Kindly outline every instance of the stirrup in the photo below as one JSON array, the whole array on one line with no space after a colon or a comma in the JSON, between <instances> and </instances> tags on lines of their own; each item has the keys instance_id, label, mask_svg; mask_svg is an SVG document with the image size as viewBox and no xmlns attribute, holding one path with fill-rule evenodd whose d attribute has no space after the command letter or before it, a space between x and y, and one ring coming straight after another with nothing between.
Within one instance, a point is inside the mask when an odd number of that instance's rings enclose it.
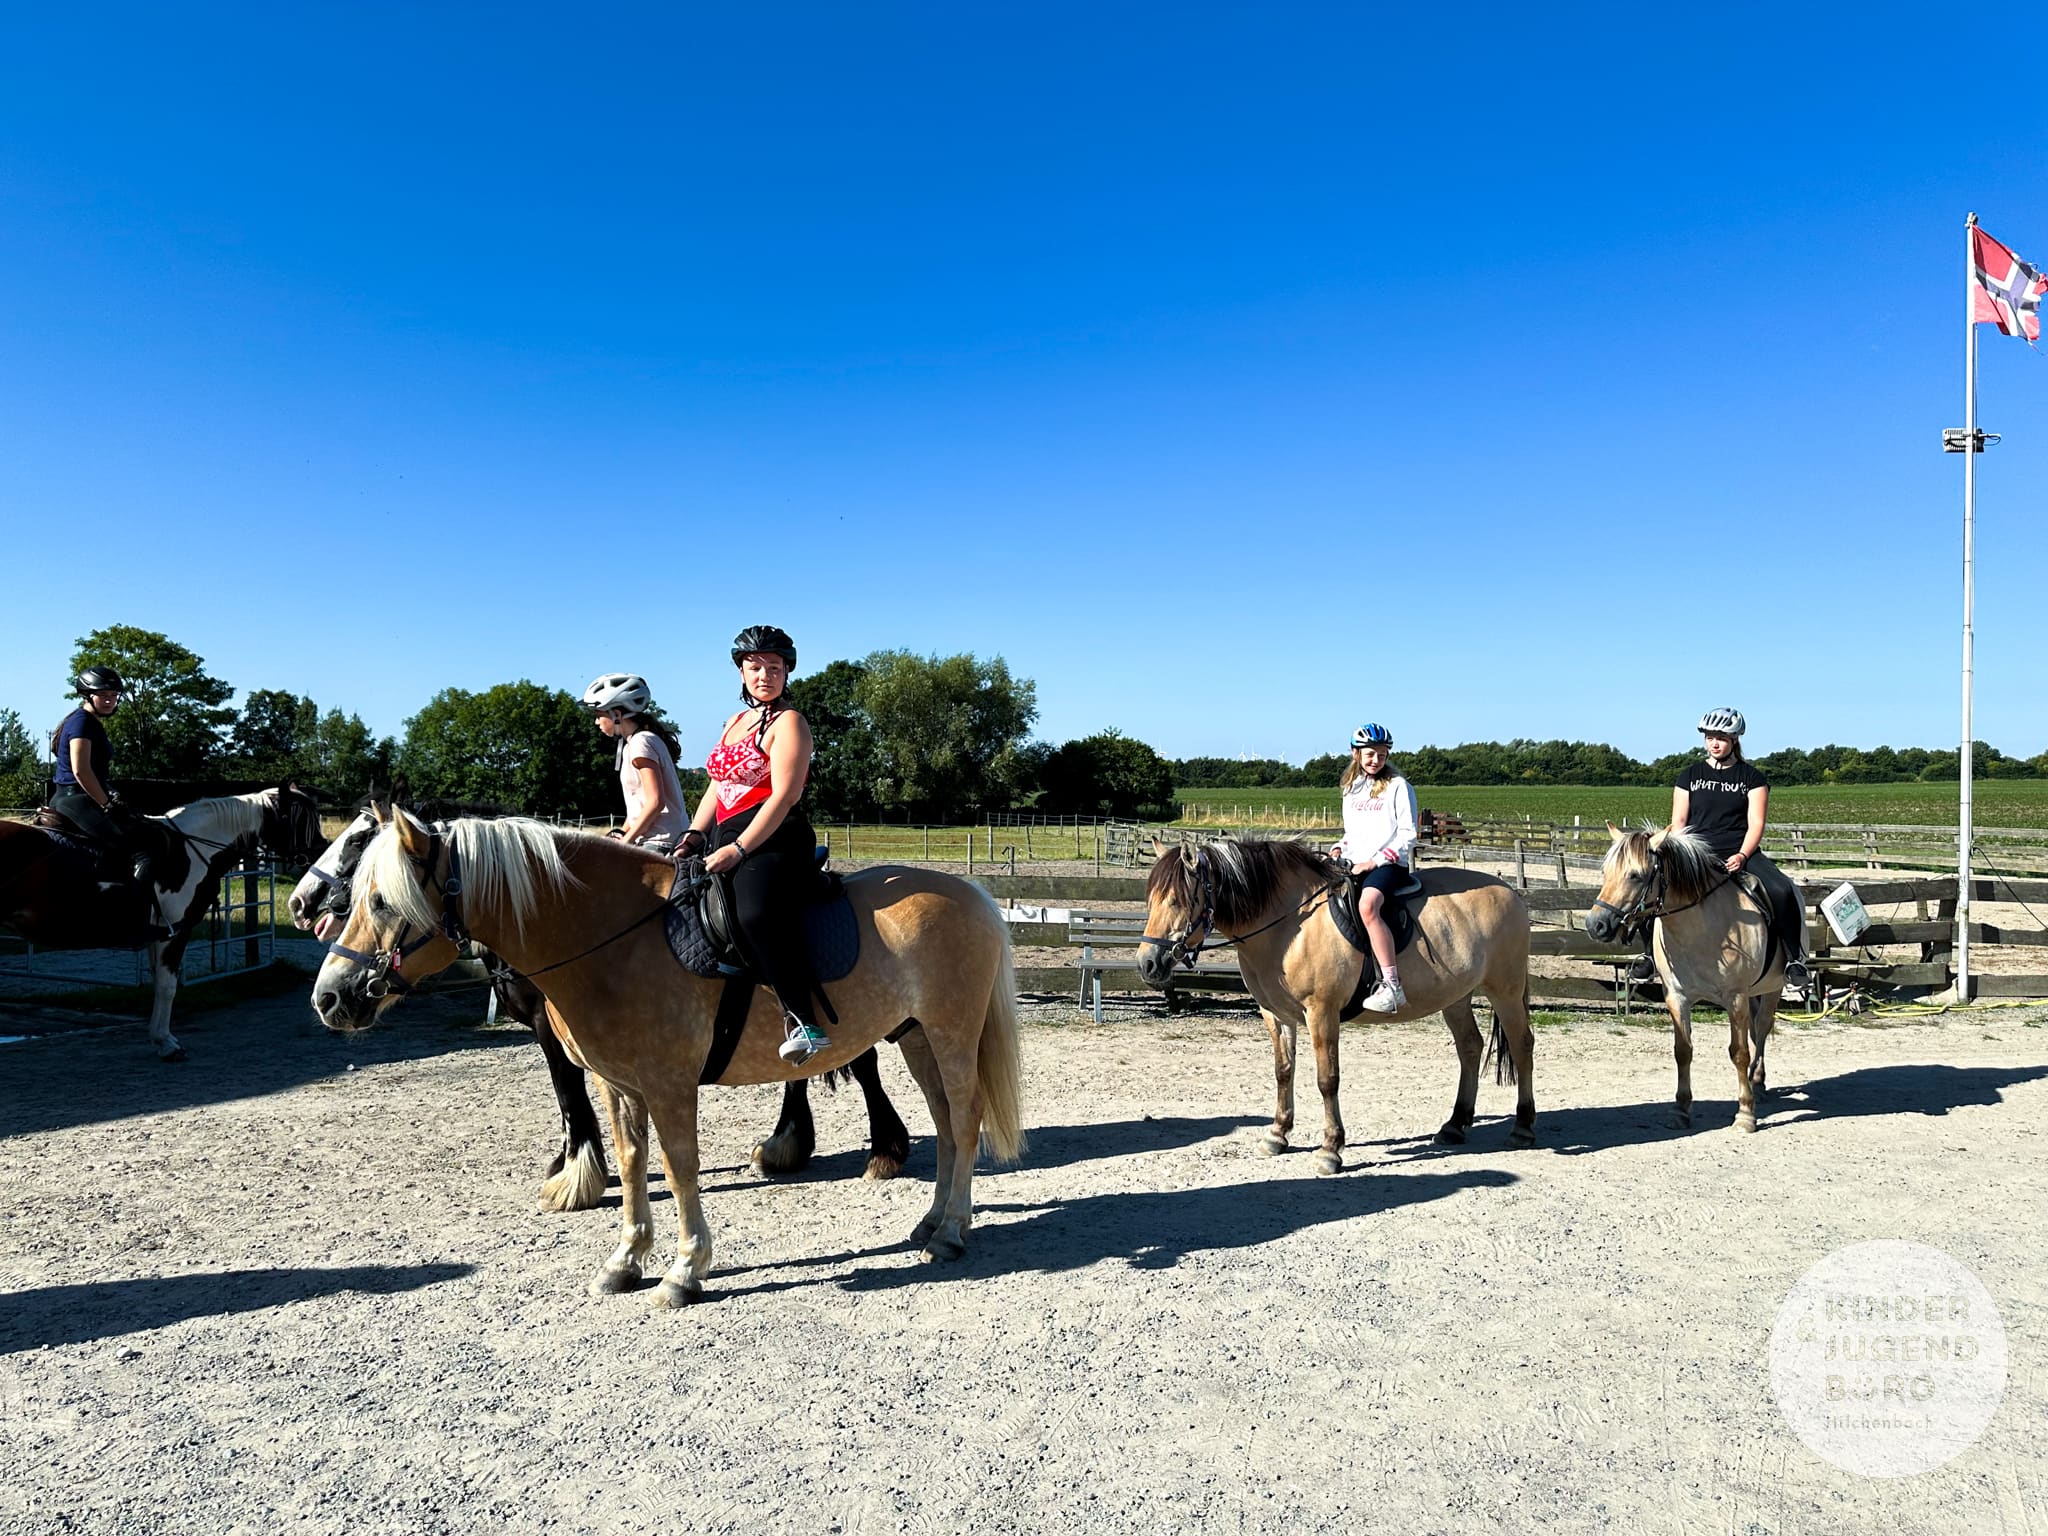
<instances>
[{"instance_id":1,"label":"stirrup","mask_svg":"<svg viewBox=\"0 0 2048 1536\"><path fill-rule=\"evenodd\" d=\"M829 1038L821 1031L807 1023L792 1018L788 1021L786 1038L778 1048L779 1058L793 1065L801 1065L830 1046Z\"/></svg>"},{"instance_id":2,"label":"stirrup","mask_svg":"<svg viewBox=\"0 0 2048 1536\"><path fill-rule=\"evenodd\" d=\"M1784 971L1784 986L1809 994L1813 987L1812 973L1806 961L1797 957L1787 960Z\"/></svg>"},{"instance_id":3,"label":"stirrup","mask_svg":"<svg viewBox=\"0 0 2048 1536\"><path fill-rule=\"evenodd\" d=\"M1627 967L1626 974L1627 979L1631 984L1640 985L1657 980L1658 974L1653 956L1647 953L1636 956Z\"/></svg>"},{"instance_id":4,"label":"stirrup","mask_svg":"<svg viewBox=\"0 0 2048 1536\"><path fill-rule=\"evenodd\" d=\"M1364 1011L1376 1013L1391 1013L1405 1007L1407 1003L1405 992L1398 982L1390 983L1383 980L1363 1002L1361 1006Z\"/></svg>"}]
</instances>

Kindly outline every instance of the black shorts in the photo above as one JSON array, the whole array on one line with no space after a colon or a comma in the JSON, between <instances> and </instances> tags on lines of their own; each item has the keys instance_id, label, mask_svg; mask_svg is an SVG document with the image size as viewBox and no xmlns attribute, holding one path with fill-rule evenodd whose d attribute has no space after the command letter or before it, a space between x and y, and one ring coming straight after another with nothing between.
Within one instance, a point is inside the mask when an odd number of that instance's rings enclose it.
<instances>
[{"instance_id":1,"label":"black shorts","mask_svg":"<svg viewBox=\"0 0 2048 1536\"><path fill-rule=\"evenodd\" d=\"M1381 864L1362 877L1360 890L1378 890L1384 898L1406 885L1411 873L1401 864Z\"/></svg>"}]
</instances>

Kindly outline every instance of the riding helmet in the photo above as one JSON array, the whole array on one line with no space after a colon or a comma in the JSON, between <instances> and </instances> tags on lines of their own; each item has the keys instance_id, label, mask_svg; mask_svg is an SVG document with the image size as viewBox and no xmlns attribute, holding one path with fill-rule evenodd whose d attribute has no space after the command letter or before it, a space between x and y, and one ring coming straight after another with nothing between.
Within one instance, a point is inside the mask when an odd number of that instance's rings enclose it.
<instances>
[{"instance_id":1,"label":"riding helmet","mask_svg":"<svg viewBox=\"0 0 2048 1536\"><path fill-rule=\"evenodd\" d=\"M1700 733L1722 735L1739 739L1744 733L1746 724L1743 714L1732 708L1722 707L1708 710L1700 719L1698 729Z\"/></svg>"},{"instance_id":2,"label":"riding helmet","mask_svg":"<svg viewBox=\"0 0 2048 1536\"><path fill-rule=\"evenodd\" d=\"M630 715L639 715L647 712L651 703L650 691L645 679L636 674L612 673L597 678L585 689L581 703L594 712L617 710Z\"/></svg>"},{"instance_id":3,"label":"riding helmet","mask_svg":"<svg viewBox=\"0 0 2048 1536\"><path fill-rule=\"evenodd\" d=\"M1380 724L1370 722L1355 729L1351 737L1351 746L1356 749L1374 746L1385 748L1391 748L1393 741L1390 731Z\"/></svg>"},{"instance_id":4,"label":"riding helmet","mask_svg":"<svg viewBox=\"0 0 2048 1536\"><path fill-rule=\"evenodd\" d=\"M102 691L125 691L126 685L119 673L111 666L95 665L85 669L76 678L76 689L81 696Z\"/></svg>"},{"instance_id":5,"label":"riding helmet","mask_svg":"<svg viewBox=\"0 0 2048 1536\"><path fill-rule=\"evenodd\" d=\"M755 625L742 630L734 639L731 651L732 660L737 667L746 655L758 653L779 655L792 673L797 667L797 653L792 638L781 628L770 625Z\"/></svg>"}]
</instances>

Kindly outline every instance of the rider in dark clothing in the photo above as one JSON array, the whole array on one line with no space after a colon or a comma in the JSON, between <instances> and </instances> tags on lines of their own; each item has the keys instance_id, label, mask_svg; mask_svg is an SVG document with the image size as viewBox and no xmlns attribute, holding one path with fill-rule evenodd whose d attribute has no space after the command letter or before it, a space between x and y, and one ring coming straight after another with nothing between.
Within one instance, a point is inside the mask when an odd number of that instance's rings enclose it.
<instances>
[{"instance_id":1,"label":"rider in dark clothing","mask_svg":"<svg viewBox=\"0 0 2048 1536\"><path fill-rule=\"evenodd\" d=\"M117 857L132 873L136 884L148 889L151 873L149 853L138 847L125 821L119 798L111 788L110 772L112 752L104 721L116 714L125 685L115 668L94 665L81 672L75 682L83 702L59 725L51 740L56 760L51 808L71 822L84 836Z\"/></svg>"}]
</instances>

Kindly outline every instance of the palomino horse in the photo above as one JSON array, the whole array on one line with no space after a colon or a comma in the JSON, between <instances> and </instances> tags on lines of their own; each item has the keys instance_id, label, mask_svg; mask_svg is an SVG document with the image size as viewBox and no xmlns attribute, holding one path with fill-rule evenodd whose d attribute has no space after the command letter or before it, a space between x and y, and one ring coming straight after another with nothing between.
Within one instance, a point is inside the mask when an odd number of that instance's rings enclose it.
<instances>
[{"instance_id":1,"label":"palomino horse","mask_svg":"<svg viewBox=\"0 0 2048 1536\"><path fill-rule=\"evenodd\" d=\"M1351 899L1345 872L1321 854L1292 841L1223 840L1169 851L1156 862L1148 881L1149 915L1139 954L1139 971L1151 985L1164 984L1177 958L1189 963L1209 939L1235 944L1245 984L1262 1011L1272 1038L1278 1093L1274 1122L1261 1139L1266 1153L1284 1152L1295 1115L1293 1086L1298 1028L1305 1022L1311 1034L1324 1110L1324 1134L1315 1161L1320 1174L1340 1172L1346 1137L1339 1104L1339 1023L1367 959L1344 938L1329 910L1330 901ZM1398 960L1408 1007L1377 1018L1403 1022L1441 1011L1454 1037L1461 1067L1452 1114L1436 1134L1441 1142L1462 1143L1474 1118L1478 1077L1485 1045L1472 1004L1474 992L1485 992L1494 1013L1493 1041L1502 1077L1519 1085L1514 1144L1534 1142L1533 1041L1528 1004L1529 921L1521 898L1501 880L1474 872L1440 867L1420 874L1426 901L1416 915L1416 938Z\"/></svg>"},{"instance_id":2,"label":"palomino horse","mask_svg":"<svg viewBox=\"0 0 2048 1536\"><path fill-rule=\"evenodd\" d=\"M138 894L122 889L102 890L93 858L29 825L0 821L0 922L45 948L149 948L153 983L150 1036L162 1061L183 1061L186 1052L170 1031L170 1018L189 935L216 899L222 876L260 845L293 864L311 859L321 844L318 802L294 785L256 793L199 800L161 816L140 818L140 837L152 853L156 911L149 912Z\"/></svg>"},{"instance_id":3,"label":"palomino horse","mask_svg":"<svg viewBox=\"0 0 2048 1536\"><path fill-rule=\"evenodd\" d=\"M455 820L443 836L401 815L380 831L363 856L349 919L314 982L313 1006L330 1028L352 1030L370 1025L405 981L445 968L470 934L524 975L545 980L549 1018L577 1060L643 1104L657 1134L680 1225L677 1259L657 1288L656 1303L671 1307L700 1299L713 1250L699 1195L698 1100L723 982L698 978L674 961L660 923L675 868L669 859L611 840L522 820ZM799 1070L779 1059L783 1015L770 990L758 990L720 1084L765 1083L839 1068L886 1036L897 1042L932 1111L938 1137L934 1199L911 1235L930 1259L960 1257L970 1224L973 1162L984 1128L993 1153L1008 1160L1022 1150L1019 1045L1008 934L995 905L979 889L945 873L883 865L845 879L860 939L860 962L832 987L831 1046ZM623 1240L592 1283L600 1293L633 1288L653 1240L643 1141L620 1140Z\"/></svg>"},{"instance_id":4,"label":"palomino horse","mask_svg":"<svg viewBox=\"0 0 2048 1536\"><path fill-rule=\"evenodd\" d=\"M1623 831L1610 824L1611 845L1605 860L1601 891L1584 924L1589 935L1603 943L1619 942L1646 922L1653 922L1653 952L1673 1025L1677 1082L1674 1125L1692 1124L1692 1008L1704 1001L1726 1009L1730 1028L1729 1055L1737 1076L1739 1100L1734 1126L1745 1133L1756 1130L1756 1097L1766 1086L1765 1053L1784 983L1784 953L1770 944L1770 917L1730 874L1701 838L1684 828Z\"/></svg>"},{"instance_id":5,"label":"palomino horse","mask_svg":"<svg viewBox=\"0 0 2048 1536\"><path fill-rule=\"evenodd\" d=\"M544 1174L540 1205L551 1212L596 1208L606 1189L607 1171L601 1136L581 1068L571 1061L546 1020L543 990L487 952L485 958L499 1013L531 1028L544 1056L563 1121L563 1140ZM352 901L353 873L380 824L376 812L365 806L322 852L289 896L289 908L296 925L325 942L340 931ZM871 1048L845 1069L863 1089L869 1118L871 1152L862 1176L870 1181L895 1177L908 1155L908 1134L881 1084L877 1056ZM808 1164L815 1146L815 1129L804 1078L786 1083L780 1120L770 1139L754 1148L754 1164L765 1174L792 1174ZM429 801L406 808L421 818L456 814L454 806ZM625 1107L609 1105L616 1125Z\"/></svg>"}]
</instances>

